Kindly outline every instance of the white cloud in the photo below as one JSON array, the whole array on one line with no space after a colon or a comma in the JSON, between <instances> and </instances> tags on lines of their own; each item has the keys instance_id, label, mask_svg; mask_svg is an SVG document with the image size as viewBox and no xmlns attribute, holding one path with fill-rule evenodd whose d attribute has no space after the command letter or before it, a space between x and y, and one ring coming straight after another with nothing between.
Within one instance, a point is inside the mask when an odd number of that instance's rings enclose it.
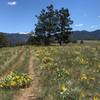
<instances>
[{"instance_id":1,"label":"white cloud","mask_svg":"<svg viewBox=\"0 0 100 100\"><path fill-rule=\"evenodd\" d=\"M9 0L8 5L13 6L14 6L18 3L15 1L10 1Z\"/></svg>"},{"instance_id":2,"label":"white cloud","mask_svg":"<svg viewBox=\"0 0 100 100\"><path fill-rule=\"evenodd\" d=\"M74 26L79 27L83 26L83 24L77 24Z\"/></svg>"},{"instance_id":3,"label":"white cloud","mask_svg":"<svg viewBox=\"0 0 100 100\"><path fill-rule=\"evenodd\" d=\"M97 17L100 18L100 16Z\"/></svg>"},{"instance_id":4,"label":"white cloud","mask_svg":"<svg viewBox=\"0 0 100 100\"><path fill-rule=\"evenodd\" d=\"M90 26L90 28L95 28L95 26Z\"/></svg>"},{"instance_id":5,"label":"white cloud","mask_svg":"<svg viewBox=\"0 0 100 100\"><path fill-rule=\"evenodd\" d=\"M19 32L19 34L28 34L30 32Z\"/></svg>"},{"instance_id":6,"label":"white cloud","mask_svg":"<svg viewBox=\"0 0 100 100\"><path fill-rule=\"evenodd\" d=\"M93 25L89 27L92 29L98 27L98 25Z\"/></svg>"}]
</instances>

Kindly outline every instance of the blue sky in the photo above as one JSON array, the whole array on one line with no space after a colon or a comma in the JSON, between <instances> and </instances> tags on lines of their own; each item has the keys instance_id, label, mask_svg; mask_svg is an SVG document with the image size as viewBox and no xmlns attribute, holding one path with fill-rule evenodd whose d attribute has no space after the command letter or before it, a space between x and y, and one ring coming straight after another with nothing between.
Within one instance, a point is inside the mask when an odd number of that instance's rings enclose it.
<instances>
[{"instance_id":1,"label":"blue sky","mask_svg":"<svg viewBox=\"0 0 100 100\"><path fill-rule=\"evenodd\" d=\"M100 0L0 0L0 31L5 32L28 32L34 30L34 25L37 21L37 18L36 20L35 15L38 15L42 8L44 8L48 5L52 3L55 7L56 9L60 9L62 7L68 8L70 12L71 16L71 18L74 22L73 26L72 24L73 30L85 30L92 31L98 29L100 29Z\"/></svg>"}]
</instances>

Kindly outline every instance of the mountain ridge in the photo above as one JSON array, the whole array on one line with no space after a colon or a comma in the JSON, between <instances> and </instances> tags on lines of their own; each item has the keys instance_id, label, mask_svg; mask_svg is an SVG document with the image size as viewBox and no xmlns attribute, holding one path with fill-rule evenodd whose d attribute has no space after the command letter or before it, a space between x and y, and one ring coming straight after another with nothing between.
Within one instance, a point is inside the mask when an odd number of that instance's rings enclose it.
<instances>
[{"instance_id":1,"label":"mountain ridge","mask_svg":"<svg viewBox=\"0 0 100 100\"><path fill-rule=\"evenodd\" d=\"M100 40L100 30L90 31L92 32L84 30L83 30L81 31L73 31L73 34L71 36L72 39L77 40Z\"/></svg>"},{"instance_id":2,"label":"mountain ridge","mask_svg":"<svg viewBox=\"0 0 100 100\"><path fill-rule=\"evenodd\" d=\"M73 31L70 37L71 40L100 40L100 30L90 31L92 32L84 30L83 30L81 31ZM22 32L22 35L19 31L19 33L8 33L0 32L1 33L5 34L5 35L8 39L10 41L11 45L15 45L17 43L22 43L22 44L26 43L30 36L30 34L28 33L23 32L25 33Z\"/></svg>"}]
</instances>

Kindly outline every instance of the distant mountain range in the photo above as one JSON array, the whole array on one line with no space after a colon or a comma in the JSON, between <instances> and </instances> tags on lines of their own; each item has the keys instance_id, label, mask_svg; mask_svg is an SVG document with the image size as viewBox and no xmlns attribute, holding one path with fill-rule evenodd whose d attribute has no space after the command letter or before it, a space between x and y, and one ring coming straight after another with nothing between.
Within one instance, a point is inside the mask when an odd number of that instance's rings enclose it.
<instances>
[{"instance_id":1,"label":"distant mountain range","mask_svg":"<svg viewBox=\"0 0 100 100\"><path fill-rule=\"evenodd\" d=\"M25 44L23 43L26 43L29 37L29 35L27 34L22 34L17 33L13 34L6 34L7 37L11 44L21 43Z\"/></svg>"},{"instance_id":2,"label":"distant mountain range","mask_svg":"<svg viewBox=\"0 0 100 100\"><path fill-rule=\"evenodd\" d=\"M100 30L93 31L89 32L84 30L82 31L74 31L72 35L71 36L72 39L77 40L100 40Z\"/></svg>"},{"instance_id":3,"label":"distant mountain range","mask_svg":"<svg viewBox=\"0 0 100 100\"><path fill-rule=\"evenodd\" d=\"M85 31L74 31L72 35L71 34L71 39L74 40L100 40L100 30L93 31L89 32L84 30ZM30 36L30 35L26 33L27 34L23 33L25 34L15 33L4 33L7 37L11 44L13 44L13 45L17 43L26 43L28 39Z\"/></svg>"},{"instance_id":4,"label":"distant mountain range","mask_svg":"<svg viewBox=\"0 0 100 100\"><path fill-rule=\"evenodd\" d=\"M6 37L7 37L9 42L10 42L11 45L14 45L18 43L25 44L30 36L29 34L25 34L13 33L4 33Z\"/></svg>"}]
</instances>

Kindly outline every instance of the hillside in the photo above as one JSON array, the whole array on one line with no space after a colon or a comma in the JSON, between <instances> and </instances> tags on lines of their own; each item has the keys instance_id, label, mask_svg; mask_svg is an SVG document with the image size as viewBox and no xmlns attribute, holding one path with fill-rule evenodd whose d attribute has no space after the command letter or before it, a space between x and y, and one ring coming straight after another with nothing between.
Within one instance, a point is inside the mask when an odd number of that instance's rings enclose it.
<instances>
[{"instance_id":1,"label":"hillside","mask_svg":"<svg viewBox=\"0 0 100 100\"><path fill-rule=\"evenodd\" d=\"M22 43L26 43L29 37L29 35L27 34L22 34L14 33L16 34L11 33L13 34L6 34L6 35L8 38L11 44Z\"/></svg>"},{"instance_id":2,"label":"hillside","mask_svg":"<svg viewBox=\"0 0 100 100\"><path fill-rule=\"evenodd\" d=\"M71 34L71 39L74 40L100 40L100 30L93 31L89 32L84 30L85 31L74 31L72 35ZM25 34L15 33L4 33L6 37L7 35L8 40L10 41L11 45L14 45L18 43L22 43L22 44L26 43L28 39L30 36L29 34Z\"/></svg>"},{"instance_id":3,"label":"hillside","mask_svg":"<svg viewBox=\"0 0 100 100\"><path fill-rule=\"evenodd\" d=\"M77 40L100 40L100 30L93 31L89 32L84 30L85 31L74 31L72 35L71 36L72 39Z\"/></svg>"},{"instance_id":4,"label":"hillside","mask_svg":"<svg viewBox=\"0 0 100 100\"><path fill-rule=\"evenodd\" d=\"M28 34L24 34L14 33L2 33L6 35L5 36L9 39L8 40L12 46L13 45L20 43L21 44L25 44L27 41L29 37L29 35Z\"/></svg>"}]
</instances>

